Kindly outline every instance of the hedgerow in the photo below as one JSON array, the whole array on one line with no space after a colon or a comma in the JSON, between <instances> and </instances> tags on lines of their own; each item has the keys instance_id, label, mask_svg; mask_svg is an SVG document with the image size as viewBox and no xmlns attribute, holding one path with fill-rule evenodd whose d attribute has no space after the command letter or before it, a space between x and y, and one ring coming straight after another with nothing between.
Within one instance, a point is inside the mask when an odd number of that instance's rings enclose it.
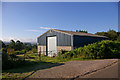
<instances>
[{"instance_id":1,"label":"hedgerow","mask_svg":"<svg viewBox=\"0 0 120 80\"><path fill-rule=\"evenodd\" d=\"M61 55L61 58L78 58L82 56L84 56L84 58L93 59L101 59L116 58L120 58L120 42L116 41L104 40L103 41L94 43L92 44L84 45L86 46L82 47L66 52L64 53L66 54Z\"/></svg>"}]
</instances>

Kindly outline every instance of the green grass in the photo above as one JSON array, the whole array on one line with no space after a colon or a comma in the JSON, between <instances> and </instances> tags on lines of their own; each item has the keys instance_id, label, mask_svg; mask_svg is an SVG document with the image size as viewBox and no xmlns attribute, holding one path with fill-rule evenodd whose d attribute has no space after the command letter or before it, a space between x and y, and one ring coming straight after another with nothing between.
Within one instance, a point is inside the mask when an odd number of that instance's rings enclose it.
<instances>
[{"instance_id":1,"label":"green grass","mask_svg":"<svg viewBox=\"0 0 120 80\"><path fill-rule=\"evenodd\" d=\"M81 61L92 60L101 60L99 59L91 59L79 58L73 58L70 60L77 60Z\"/></svg>"},{"instance_id":2,"label":"green grass","mask_svg":"<svg viewBox=\"0 0 120 80\"><path fill-rule=\"evenodd\" d=\"M29 75L34 71L39 70L50 68L57 65L57 63L46 62L38 61L31 61L31 65L27 66L24 66L17 68L5 70L3 70L2 74L2 78L23 78Z\"/></svg>"},{"instance_id":3,"label":"green grass","mask_svg":"<svg viewBox=\"0 0 120 80\"><path fill-rule=\"evenodd\" d=\"M38 54L25 54L31 57L34 57L36 59L26 59L24 60L31 62L26 64L29 64L21 67L20 67L12 69L4 70L3 70L2 74L2 78L23 78L29 75L33 72L37 70L41 70L49 68L56 66L58 66L64 63L65 62L73 60L94 60L92 59L85 59L81 57L79 58L64 59L62 59L57 57L51 58L53 57L43 56L40 57L41 61L39 61L39 57ZM24 57L23 53L22 55L17 55L20 57Z\"/></svg>"}]
</instances>

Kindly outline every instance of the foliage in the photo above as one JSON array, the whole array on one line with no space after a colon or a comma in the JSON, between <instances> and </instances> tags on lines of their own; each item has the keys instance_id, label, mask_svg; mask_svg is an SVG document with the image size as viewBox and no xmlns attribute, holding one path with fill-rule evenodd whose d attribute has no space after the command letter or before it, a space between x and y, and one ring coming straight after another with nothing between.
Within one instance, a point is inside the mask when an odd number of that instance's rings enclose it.
<instances>
[{"instance_id":1,"label":"foliage","mask_svg":"<svg viewBox=\"0 0 120 80\"><path fill-rule=\"evenodd\" d=\"M117 41L119 41L120 43L120 33L118 37L117 36Z\"/></svg>"},{"instance_id":2,"label":"foliage","mask_svg":"<svg viewBox=\"0 0 120 80\"><path fill-rule=\"evenodd\" d=\"M2 69L9 69L14 67L19 66L23 63L25 62L19 59L14 55L8 55L7 53L3 53L5 54L2 54Z\"/></svg>"},{"instance_id":3,"label":"foliage","mask_svg":"<svg viewBox=\"0 0 120 80\"><path fill-rule=\"evenodd\" d=\"M7 53L7 49L10 48L14 49L16 54L26 53L24 52L26 51L30 51L35 53L36 51L37 53L37 45L33 45L29 44L29 46L27 43L23 43L18 40L16 42L13 40L11 40L9 45L5 45L0 39L0 46L2 43L2 47L1 47L5 53L6 51Z\"/></svg>"},{"instance_id":4,"label":"foliage","mask_svg":"<svg viewBox=\"0 0 120 80\"><path fill-rule=\"evenodd\" d=\"M15 48L13 49L18 50L19 50L19 51L23 49L24 49L24 47L23 43L18 40L17 40L15 44Z\"/></svg>"},{"instance_id":5,"label":"foliage","mask_svg":"<svg viewBox=\"0 0 120 80\"><path fill-rule=\"evenodd\" d=\"M17 55L18 54L25 54L26 50L22 50L20 51L16 51L13 53Z\"/></svg>"},{"instance_id":6,"label":"foliage","mask_svg":"<svg viewBox=\"0 0 120 80\"><path fill-rule=\"evenodd\" d=\"M66 53L68 51L64 50L60 50L60 53L59 51L57 57L60 58L61 56L62 55Z\"/></svg>"},{"instance_id":7,"label":"foliage","mask_svg":"<svg viewBox=\"0 0 120 80\"><path fill-rule=\"evenodd\" d=\"M11 48L15 49L15 41L13 40L11 40L9 46L9 48Z\"/></svg>"},{"instance_id":8,"label":"foliage","mask_svg":"<svg viewBox=\"0 0 120 80\"><path fill-rule=\"evenodd\" d=\"M0 49L3 48L7 47L6 46L0 39Z\"/></svg>"},{"instance_id":9,"label":"foliage","mask_svg":"<svg viewBox=\"0 0 120 80\"><path fill-rule=\"evenodd\" d=\"M79 32L88 33L88 31L82 30L76 30L76 32Z\"/></svg>"},{"instance_id":10,"label":"foliage","mask_svg":"<svg viewBox=\"0 0 120 80\"><path fill-rule=\"evenodd\" d=\"M31 51L36 52L37 51L37 47L38 46L34 45L29 44L29 45L23 43L18 40L16 42L13 40L11 40L9 45L5 45L1 40L0 42L0 46L2 43L2 65L3 69L9 69L17 67L20 67L29 63L30 62L24 61L24 57L18 57L15 55L21 54L25 54L27 50L28 52ZM7 49L10 48L11 48L15 50L14 54L10 55L7 54Z\"/></svg>"},{"instance_id":11,"label":"foliage","mask_svg":"<svg viewBox=\"0 0 120 80\"><path fill-rule=\"evenodd\" d=\"M88 44L86 47L86 45L83 47L81 47L77 49L72 50L67 52L63 55L62 54L62 58L74 58L83 57L84 55L84 58L95 59L104 59L108 58L106 59L111 58L120 58L120 45L119 47L120 43L120 42L115 41L103 40L104 41L94 43L92 44Z\"/></svg>"},{"instance_id":12,"label":"foliage","mask_svg":"<svg viewBox=\"0 0 120 80\"><path fill-rule=\"evenodd\" d=\"M5 53L3 54L2 55L2 68L3 70L16 68L24 66L28 66L34 64L32 63L31 62L31 61L24 60L24 55L23 57L19 57L14 54L10 55L9 55Z\"/></svg>"},{"instance_id":13,"label":"foliage","mask_svg":"<svg viewBox=\"0 0 120 80\"><path fill-rule=\"evenodd\" d=\"M106 32L98 32L94 34L99 35L100 35L108 37L110 40L117 40L118 37L120 33L113 30L110 30Z\"/></svg>"}]
</instances>

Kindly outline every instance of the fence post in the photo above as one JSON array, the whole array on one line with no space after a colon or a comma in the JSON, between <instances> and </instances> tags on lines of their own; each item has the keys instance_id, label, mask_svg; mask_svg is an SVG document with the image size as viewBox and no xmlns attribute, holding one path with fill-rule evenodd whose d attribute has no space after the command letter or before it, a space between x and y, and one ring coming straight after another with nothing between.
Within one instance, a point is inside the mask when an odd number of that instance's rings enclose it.
<instances>
[{"instance_id":1,"label":"fence post","mask_svg":"<svg viewBox=\"0 0 120 80\"><path fill-rule=\"evenodd\" d=\"M40 62L41 51L39 51L39 60Z\"/></svg>"}]
</instances>

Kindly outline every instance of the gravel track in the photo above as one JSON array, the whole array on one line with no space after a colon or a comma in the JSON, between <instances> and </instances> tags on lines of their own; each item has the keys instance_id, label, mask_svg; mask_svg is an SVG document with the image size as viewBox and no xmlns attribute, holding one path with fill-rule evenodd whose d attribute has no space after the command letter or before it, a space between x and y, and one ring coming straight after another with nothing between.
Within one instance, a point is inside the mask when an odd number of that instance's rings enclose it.
<instances>
[{"instance_id":1,"label":"gravel track","mask_svg":"<svg viewBox=\"0 0 120 80\"><path fill-rule=\"evenodd\" d=\"M118 62L118 59L103 59L101 60L96 60L82 61L69 61L65 63L66 64L60 66L54 67L47 69L39 70L37 71L28 78L74 78L82 76L90 73L94 71L102 69L115 63Z\"/></svg>"}]
</instances>

